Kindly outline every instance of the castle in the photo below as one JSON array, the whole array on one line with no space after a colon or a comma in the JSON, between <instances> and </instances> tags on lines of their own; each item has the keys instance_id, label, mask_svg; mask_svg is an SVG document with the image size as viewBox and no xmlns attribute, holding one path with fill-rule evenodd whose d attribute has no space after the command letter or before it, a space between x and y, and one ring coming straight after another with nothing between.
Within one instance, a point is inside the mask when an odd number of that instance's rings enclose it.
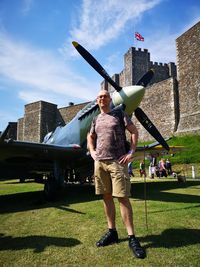
<instances>
[{"instance_id":1,"label":"castle","mask_svg":"<svg viewBox=\"0 0 200 267\"><path fill-rule=\"evenodd\" d=\"M176 39L177 59L177 67L174 63L164 64L150 61L150 54L147 49L138 49L131 47L124 56L124 68L121 73L113 75L113 80L121 86L134 85L145 72L151 68L155 70L155 75L148 87L140 106L159 130L164 137L168 137L176 134L191 133L200 134L200 42L200 21L191 28ZM19 119L17 123L12 123L11 128L13 137L17 127L17 140L41 142L46 133L53 130L59 123L64 124L71 120L76 113L88 103L84 103L76 105L71 104L67 107L57 109L57 105L43 101L40 101L25 105L25 110L24 117ZM139 130L141 141L148 140L152 140L152 138L133 115L132 118ZM110 90L112 93L113 88L107 82L103 81L100 87Z\"/></svg>"}]
</instances>

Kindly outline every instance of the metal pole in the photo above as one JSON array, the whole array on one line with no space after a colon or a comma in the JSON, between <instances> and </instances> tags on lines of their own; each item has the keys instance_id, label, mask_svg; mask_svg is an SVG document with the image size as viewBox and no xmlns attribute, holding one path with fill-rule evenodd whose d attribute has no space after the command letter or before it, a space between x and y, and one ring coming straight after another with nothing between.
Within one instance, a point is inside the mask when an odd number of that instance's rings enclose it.
<instances>
[{"instance_id":1,"label":"metal pole","mask_svg":"<svg viewBox=\"0 0 200 267\"><path fill-rule=\"evenodd\" d=\"M146 186L146 176L144 173L144 197L145 211L145 216L146 228L148 232L148 225L147 210L147 201ZM145 157L145 145L144 147L144 162L145 174L146 172Z\"/></svg>"}]
</instances>

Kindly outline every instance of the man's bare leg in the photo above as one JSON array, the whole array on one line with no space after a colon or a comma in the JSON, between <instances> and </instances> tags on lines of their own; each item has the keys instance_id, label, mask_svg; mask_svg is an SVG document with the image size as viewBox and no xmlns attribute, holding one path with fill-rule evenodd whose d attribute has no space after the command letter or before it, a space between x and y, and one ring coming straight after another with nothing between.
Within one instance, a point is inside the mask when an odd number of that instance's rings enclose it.
<instances>
[{"instance_id":1,"label":"man's bare leg","mask_svg":"<svg viewBox=\"0 0 200 267\"><path fill-rule=\"evenodd\" d=\"M118 234L116 230L115 217L115 206L113 198L111 194L105 194L104 196L103 194L104 205L104 209L107 220L108 226L108 232L96 243L97 247L100 247L109 245L118 242Z\"/></svg>"},{"instance_id":2,"label":"man's bare leg","mask_svg":"<svg viewBox=\"0 0 200 267\"><path fill-rule=\"evenodd\" d=\"M122 218L127 230L129 242L129 247L132 251L134 255L138 258L145 258L146 256L145 250L142 248L140 244L138 239L135 237L133 219L133 214L132 207L130 201L128 197L123 197L125 198L118 198L118 200L120 204L120 209Z\"/></svg>"},{"instance_id":3,"label":"man's bare leg","mask_svg":"<svg viewBox=\"0 0 200 267\"><path fill-rule=\"evenodd\" d=\"M115 219L116 214L115 210L115 206L113 198L111 194L105 194L103 195L104 205L104 209L107 220L109 230L110 229L114 229L116 228Z\"/></svg>"},{"instance_id":4,"label":"man's bare leg","mask_svg":"<svg viewBox=\"0 0 200 267\"><path fill-rule=\"evenodd\" d=\"M132 235L136 234L134 232L133 218L133 214L132 207L130 201L128 197L124 197L122 198L118 198L118 200L120 204L120 209L123 222L127 230L128 235Z\"/></svg>"}]
</instances>

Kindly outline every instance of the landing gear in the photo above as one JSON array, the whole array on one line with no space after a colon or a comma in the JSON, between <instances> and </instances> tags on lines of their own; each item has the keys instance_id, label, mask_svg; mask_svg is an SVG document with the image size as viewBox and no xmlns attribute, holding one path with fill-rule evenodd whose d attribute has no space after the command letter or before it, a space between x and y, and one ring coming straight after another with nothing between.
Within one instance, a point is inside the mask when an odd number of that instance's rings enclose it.
<instances>
[{"instance_id":1,"label":"landing gear","mask_svg":"<svg viewBox=\"0 0 200 267\"><path fill-rule=\"evenodd\" d=\"M44 189L44 193L45 197L48 201L52 201L55 200L58 195L58 193L64 186L64 169L62 168L61 167L59 162L55 161L54 164L53 174L49 174L47 177L47 179L45 182Z\"/></svg>"},{"instance_id":2,"label":"landing gear","mask_svg":"<svg viewBox=\"0 0 200 267\"><path fill-rule=\"evenodd\" d=\"M19 180L20 183L24 183L25 182L25 178L24 177L20 177Z\"/></svg>"},{"instance_id":3,"label":"landing gear","mask_svg":"<svg viewBox=\"0 0 200 267\"><path fill-rule=\"evenodd\" d=\"M45 182L44 187L44 193L46 200L51 201L55 200L58 192L58 185L54 177L49 176Z\"/></svg>"}]
</instances>

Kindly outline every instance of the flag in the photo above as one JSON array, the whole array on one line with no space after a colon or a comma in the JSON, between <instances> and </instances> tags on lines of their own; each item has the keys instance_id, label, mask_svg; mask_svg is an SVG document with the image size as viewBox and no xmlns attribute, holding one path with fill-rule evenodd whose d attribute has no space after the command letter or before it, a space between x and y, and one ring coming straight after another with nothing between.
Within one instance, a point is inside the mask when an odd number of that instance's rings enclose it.
<instances>
[{"instance_id":1,"label":"flag","mask_svg":"<svg viewBox=\"0 0 200 267\"><path fill-rule=\"evenodd\" d=\"M144 41L144 38L140 33L136 32L135 33L135 38L139 41Z\"/></svg>"}]
</instances>

